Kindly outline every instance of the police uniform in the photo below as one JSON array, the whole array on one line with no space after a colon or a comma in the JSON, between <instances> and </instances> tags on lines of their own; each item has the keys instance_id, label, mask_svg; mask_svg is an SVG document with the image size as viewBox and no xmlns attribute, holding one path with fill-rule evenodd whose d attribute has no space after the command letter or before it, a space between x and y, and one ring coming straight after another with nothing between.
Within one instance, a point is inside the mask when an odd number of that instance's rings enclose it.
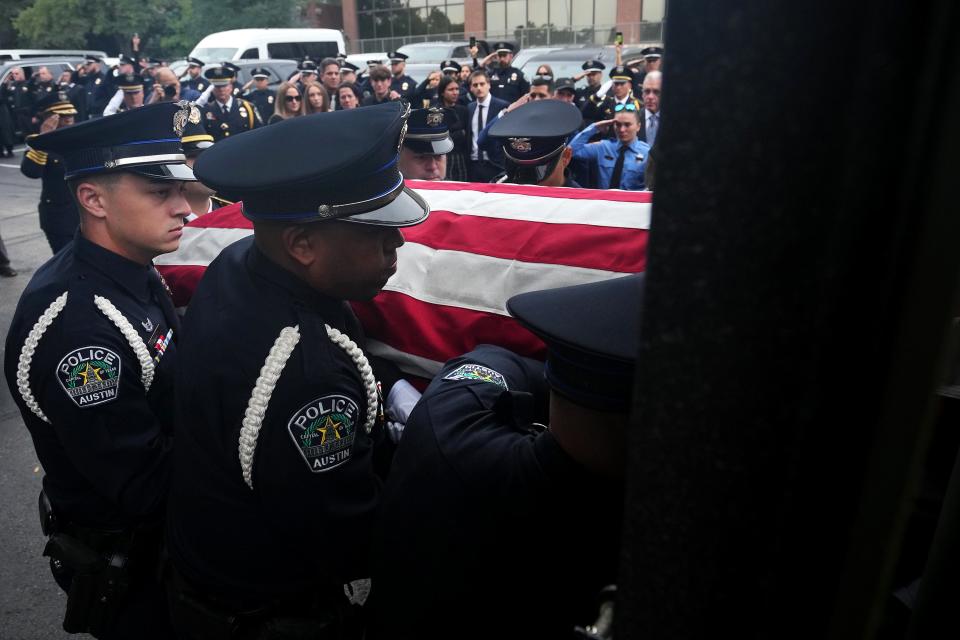
<instances>
[{"instance_id":1,"label":"police uniform","mask_svg":"<svg viewBox=\"0 0 960 640\"><path fill-rule=\"evenodd\" d=\"M301 78L296 84L302 95L305 94L305 90L308 84L311 84L303 81L303 76L309 74L314 76L315 79L319 72L319 67L311 58L305 58L298 63L297 71L301 74Z\"/></svg>"},{"instance_id":2,"label":"police uniform","mask_svg":"<svg viewBox=\"0 0 960 640\"><path fill-rule=\"evenodd\" d=\"M42 180L41 198L38 209L40 226L43 231L54 254L72 241L79 222L79 216L76 204L65 181L63 159L58 153L48 153L31 148L31 142L37 135L30 135L26 141L28 148L21 161L21 171L26 177ZM63 92L58 92L39 104L41 114L46 118L54 114L62 116L76 115L77 111Z\"/></svg>"},{"instance_id":3,"label":"police uniform","mask_svg":"<svg viewBox=\"0 0 960 640\"><path fill-rule=\"evenodd\" d=\"M255 105L261 119L268 118L274 113L276 97L276 92L269 89L251 89L242 96ZM265 78L269 79L270 75L268 70L259 67L251 70L251 77L255 79L260 78Z\"/></svg>"},{"instance_id":4,"label":"police uniform","mask_svg":"<svg viewBox=\"0 0 960 640\"><path fill-rule=\"evenodd\" d=\"M328 619L330 637L342 637L335 621L350 610L346 594L359 606L368 593L367 547L381 486L373 465L374 447L383 437L377 386L364 351L361 327L344 301L325 295L266 255L250 238L229 246L208 267L193 296L185 319L177 382L178 444L167 536L172 565L170 588L174 624L182 639L213 637L203 631L234 623L243 637L320 637L317 630ZM262 223L405 226L424 220L429 209L421 198L405 187L395 163L408 108L399 102L375 107L309 115L214 144L194 165L199 179L225 197L242 201L242 213L258 227ZM259 635L280 617L301 635ZM247 160L255 155L277 159L254 167ZM320 147L337 149L339 153L317 156Z\"/></svg>"},{"instance_id":5,"label":"police uniform","mask_svg":"<svg viewBox=\"0 0 960 640\"><path fill-rule=\"evenodd\" d=\"M117 77L116 84L117 88L125 94L144 93L144 100L146 96L143 81L140 74L130 73L128 74L121 74ZM125 100L117 108L115 113L128 112L131 108L127 106Z\"/></svg>"},{"instance_id":6,"label":"police uniform","mask_svg":"<svg viewBox=\"0 0 960 640\"><path fill-rule=\"evenodd\" d=\"M4 119L0 113L0 135L4 147L12 157L12 148L16 142L16 133L23 135L30 133L31 99L28 86L25 80L11 83L4 82L0 89L0 99L4 103L0 108L9 114L9 120Z\"/></svg>"},{"instance_id":7,"label":"police uniform","mask_svg":"<svg viewBox=\"0 0 960 640\"><path fill-rule=\"evenodd\" d=\"M166 608L156 574L168 482L173 420L173 373L179 329L174 307L153 264L134 262L77 234L73 242L37 270L21 297L7 336L4 369L11 392L32 437L45 474L41 502L42 527L49 538L46 549L56 581L69 593L64 628L71 632L88 631L101 638L169 638L170 632ZM115 171L131 172L154 180L193 180L179 144L180 124L200 114L172 103L163 103L49 132L31 140L31 147L38 152L61 155L67 179Z\"/></svg>"},{"instance_id":8,"label":"police uniform","mask_svg":"<svg viewBox=\"0 0 960 640\"><path fill-rule=\"evenodd\" d=\"M92 73L88 73L78 78L77 83L83 88L86 99L88 117L97 117L101 115L109 99L109 96L104 96L100 90L101 86L106 82L104 72L102 70ZM88 63L94 62L103 65L103 60L99 56L89 55L85 58Z\"/></svg>"},{"instance_id":9,"label":"police uniform","mask_svg":"<svg viewBox=\"0 0 960 640\"><path fill-rule=\"evenodd\" d=\"M616 107L619 103L613 93L612 87L609 92L600 99L594 94L588 97L587 102L582 111L585 120L595 122L614 118ZM614 83L630 82L633 87L634 78L633 74L628 68L621 65L612 68L609 74ZM624 102L629 103L642 112L643 105L641 100L637 99L631 90ZM611 132L610 138L614 137Z\"/></svg>"},{"instance_id":10,"label":"police uniform","mask_svg":"<svg viewBox=\"0 0 960 640\"><path fill-rule=\"evenodd\" d=\"M445 638L572 638L572 628L595 619L594 599L599 590L616 579L623 494L621 482L595 474L577 463L548 428L547 388L584 408L625 413L629 404L639 322L638 275L593 284L515 296L508 303L508 311L548 344L547 364L520 357L500 347L485 345L449 362L436 375L408 419L385 488L373 551L374 628L369 637L399 640Z\"/></svg>"},{"instance_id":11,"label":"police uniform","mask_svg":"<svg viewBox=\"0 0 960 640\"><path fill-rule=\"evenodd\" d=\"M599 88L588 85L575 91L575 104L583 112L589 103L591 99L598 92ZM598 60L590 60L583 63L581 68L588 73L594 71L601 71L606 68L604 64ZM590 116L589 120L594 120ZM591 116L596 114L591 113Z\"/></svg>"},{"instance_id":12,"label":"police uniform","mask_svg":"<svg viewBox=\"0 0 960 640\"><path fill-rule=\"evenodd\" d=\"M405 99L410 100L416 91L418 86L415 80L411 76L404 74L399 75L393 75L391 82L390 89L397 92ZM407 55L399 52L390 52L389 57L390 63L399 62L405 62L408 57Z\"/></svg>"},{"instance_id":13,"label":"police uniform","mask_svg":"<svg viewBox=\"0 0 960 640\"><path fill-rule=\"evenodd\" d=\"M530 91L530 86L524 77L523 72L512 66L502 67L494 65L488 68L491 86L490 92L497 98L512 103ZM516 53L516 47L510 42L500 42L494 45L498 52L504 52Z\"/></svg>"},{"instance_id":14,"label":"police uniform","mask_svg":"<svg viewBox=\"0 0 960 640\"><path fill-rule=\"evenodd\" d=\"M650 145L636 137L629 145L622 144L618 139L614 140L603 138L595 142L589 141L600 134L595 124L590 124L574 137L570 143L575 159L588 163L594 170L595 182L593 186L600 189L617 188L625 190L641 190L645 188L644 174L649 158ZM628 103L626 108L632 108L634 104Z\"/></svg>"},{"instance_id":15,"label":"police uniform","mask_svg":"<svg viewBox=\"0 0 960 640\"><path fill-rule=\"evenodd\" d=\"M261 117L255 106L250 102L233 94L225 106L215 99L209 101L203 110L203 120L207 130L216 141L251 130L262 125ZM231 84L235 78L235 72L229 67L225 65L208 69L203 75L216 86Z\"/></svg>"},{"instance_id":16,"label":"police uniform","mask_svg":"<svg viewBox=\"0 0 960 640\"><path fill-rule=\"evenodd\" d=\"M574 105L556 100L537 100L520 106L494 122L487 132L488 137L500 140L504 155L505 173L492 181L521 184L540 184L552 174L561 159L570 134L578 130L583 118ZM563 187L581 187L565 174Z\"/></svg>"},{"instance_id":17,"label":"police uniform","mask_svg":"<svg viewBox=\"0 0 960 640\"><path fill-rule=\"evenodd\" d=\"M191 77L181 81L181 87L194 90L201 94L206 90L209 85L209 81L201 74L195 78ZM201 70L204 65L203 61L193 57L188 57L187 59L189 67L200 68Z\"/></svg>"}]
</instances>

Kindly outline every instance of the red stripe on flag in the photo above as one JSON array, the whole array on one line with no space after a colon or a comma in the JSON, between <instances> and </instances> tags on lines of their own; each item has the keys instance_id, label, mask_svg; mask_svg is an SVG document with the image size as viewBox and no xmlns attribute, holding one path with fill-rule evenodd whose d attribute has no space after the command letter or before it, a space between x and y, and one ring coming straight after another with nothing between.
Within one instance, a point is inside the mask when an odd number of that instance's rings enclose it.
<instances>
[{"instance_id":1,"label":"red stripe on flag","mask_svg":"<svg viewBox=\"0 0 960 640\"><path fill-rule=\"evenodd\" d=\"M238 202L218 209L202 216L190 222L188 226L199 228L235 228L252 229L253 225L251 221L242 215L242 203Z\"/></svg>"},{"instance_id":2,"label":"red stripe on flag","mask_svg":"<svg viewBox=\"0 0 960 640\"><path fill-rule=\"evenodd\" d=\"M577 224L556 224L462 215L443 210L433 212L423 224L402 229L405 240L440 250L451 250L505 259L630 273L643 271L645 267L647 236L647 230Z\"/></svg>"},{"instance_id":3,"label":"red stripe on flag","mask_svg":"<svg viewBox=\"0 0 960 640\"><path fill-rule=\"evenodd\" d=\"M157 269L168 283L172 293L173 302L176 307L183 307L188 305L200 279L206 270L206 266L192 265L157 265Z\"/></svg>"},{"instance_id":4,"label":"red stripe on flag","mask_svg":"<svg viewBox=\"0 0 960 640\"><path fill-rule=\"evenodd\" d=\"M413 180L406 180L406 185L411 188L419 190L458 191L466 190L487 193L498 193L502 194L535 196L562 199L642 203L652 203L652 192L642 191L617 191L576 188L559 188L528 185L471 183L441 182Z\"/></svg>"},{"instance_id":5,"label":"red stripe on flag","mask_svg":"<svg viewBox=\"0 0 960 640\"><path fill-rule=\"evenodd\" d=\"M442 362L467 352L481 344L497 344L523 356L544 360L545 347L542 341L511 317L454 307L423 302L398 292L383 291L371 302L351 303L368 337L381 341L402 352Z\"/></svg>"}]
</instances>

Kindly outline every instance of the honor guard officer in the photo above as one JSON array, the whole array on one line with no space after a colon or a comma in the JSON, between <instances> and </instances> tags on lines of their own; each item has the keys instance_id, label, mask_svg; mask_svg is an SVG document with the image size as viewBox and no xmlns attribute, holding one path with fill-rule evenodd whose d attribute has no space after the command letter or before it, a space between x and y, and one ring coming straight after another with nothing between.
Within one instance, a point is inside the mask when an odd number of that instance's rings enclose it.
<instances>
[{"instance_id":1,"label":"honor guard officer","mask_svg":"<svg viewBox=\"0 0 960 640\"><path fill-rule=\"evenodd\" d=\"M447 170L447 154L454 150L454 144L449 133L449 122L456 117L452 110L434 107L425 109L418 109L411 111L407 132L400 151L399 168L405 179L432 180L444 180Z\"/></svg>"},{"instance_id":2,"label":"honor guard officer","mask_svg":"<svg viewBox=\"0 0 960 640\"><path fill-rule=\"evenodd\" d=\"M191 214L185 219L189 222L212 211L233 203L217 196L214 191L196 179L195 181L184 184L184 195L190 207ZM214 142L213 138L206 130L201 120L195 123L188 121L184 128L181 142L186 158L185 163L192 169L197 159L206 150L213 146Z\"/></svg>"},{"instance_id":3,"label":"honor guard officer","mask_svg":"<svg viewBox=\"0 0 960 640\"><path fill-rule=\"evenodd\" d=\"M83 87L86 100L88 117L97 117L101 115L110 97L99 94L100 87L105 83L105 75L102 69L103 61L99 56L87 54L83 68L84 73L78 77L78 84Z\"/></svg>"},{"instance_id":4,"label":"honor guard officer","mask_svg":"<svg viewBox=\"0 0 960 640\"><path fill-rule=\"evenodd\" d=\"M570 638L575 625L595 618L594 597L617 576L626 443L626 427L637 351L642 275L524 294L509 299L506 310L547 344L546 366L489 344L448 362L434 378L407 421L385 486L373 555L372 599L375 627L368 637L397 639Z\"/></svg>"},{"instance_id":5,"label":"honor guard officer","mask_svg":"<svg viewBox=\"0 0 960 640\"><path fill-rule=\"evenodd\" d=\"M415 80L404 73L406 63L407 55L400 52L392 52L388 54L392 76L390 88L398 93L403 98L409 101L417 89L417 84Z\"/></svg>"},{"instance_id":6,"label":"honor guard officer","mask_svg":"<svg viewBox=\"0 0 960 640\"><path fill-rule=\"evenodd\" d=\"M177 249L188 208L181 191L184 181L194 180L179 143L184 122L199 120L199 112L187 104L162 103L52 131L31 140L33 150L62 157L65 178L80 207L80 228L72 243L37 270L20 299L6 341L4 371L13 396L29 430L45 474L41 499L41 524L48 541L45 549L56 581L68 594L63 628L69 632L88 632L99 638L170 638L171 630L157 570L168 486L173 423L173 372L179 329L174 307L151 260Z\"/></svg>"},{"instance_id":7,"label":"honor guard officer","mask_svg":"<svg viewBox=\"0 0 960 640\"><path fill-rule=\"evenodd\" d=\"M254 87L242 96L256 107L258 113L262 119L265 113L268 117L274 113L276 96L276 92L269 88L270 72L266 69L261 67L257 67L251 70L251 75Z\"/></svg>"},{"instance_id":8,"label":"honor guard officer","mask_svg":"<svg viewBox=\"0 0 960 640\"><path fill-rule=\"evenodd\" d=\"M144 86L140 75L132 73L120 75L116 82L118 89L116 93L111 99L104 111L103 115L113 115L116 113L128 111L144 106Z\"/></svg>"},{"instance_id":9,"label":"honor guard officer","mask_svg":"<svg viewBox=\"0 0 960 640\"><path fill-rule=\"evenodd\" d=\"M397 249L404 243L399 228L421 222L430 210L419 196L405 187L396 163L408 112L401 102L305 116L221 142L205 152L194 167L200 180L223 195L242 202L242 213L253 222L254 236L230 245L209 265L193 296L186 317L177 382L177 453L166 540L173 565L169 585L172 618L180 639L255 638L359 638L343 626L352 602L363 603L369 590L367 553L381 486L373 461L375 445L383 439L383 422L376 379L364 351L362 330L345 300L372 299L396 270ZM276 161L252 167L250 157L270 157Z\"/></svg>"},{"instance_id":10,"label":"honor guard officer","mask_svg":"<svg viewBox=\"0 0 960 640\"><path fill-rule=\"evenodd\" d=\"M209 85L208 81L203 77L202 72L204 62L194 57L188 57L187 78L181 81L181 86L192 89L202 94Z\"/></svg>"},{"instance_id":11,"label":"honor guard officer","mask_svg":"<svg viewBox=\"0 0 960 640\"><path fill-rule=\"evenodd\" d=\"M493 123L487 133L488 137L500 139L504 155L505 173L493 181L520 184L530 184L559 187L581 187L566 175L566 170L574 154L567 144L570 135L579 129L583 117L574 105L556 100L539 100L521 105Z\"/></svg>"},{"instance_id":12,"label":"honor guard officer","mask_svg":"<svg viewBox=\"0 0 960 640\"><path fill-rule=\"evenodd\" d=\"M642 103L634 95L632 91L634 76L630 69L622 65L611 68L609 75L612 82L611 91L599 99L595 94L589 97L587 104L582 111L585 119L592 122L610 120L614 117L616 106L630 104L638 111L642 109Z\"/></svg>"},{"instance_id":13,"label":"honor guard officer","mask_svg":"<svg viewBox=\"0 0 960 640\"><path fill-rule=\"evenodd\" d=\"M42 182L41 198L38 209L40 225L54 254L72 241L79 222L79 216L76 204L66 182L63 159L59 154L35 150L31 146L32 140L36 139L36 135L29 135L26 140L28 148L21 161L21 172L29 178L39 178ZM77 111L62 91L49 95L37 104L42 121L39 133L44 134L73 125Z\"/></svg>"},{"instance_id":14,"label":"honor guard officer","mask_svg":"<svg viewBox=\"0 0 960 640\"><path fill-rule=\"evenodd\" d=\"M499 42L494 45L498 59L498 63L490 66L488 70L491 84L491 94L495 97L512 103L525 94L529 92L529 83L525 80L523 72L512 66L512 61L516 52L516 46L509 42Z\"/></svg>"},{"instance_id":15,"label":"honor guard officer","mask_svg":"<svg viewBox=\"0 0 960 640\"><path fill-rule=\"evenodd\" d=\"M260 115L252 103L234 95L234 82L236 75L232 65L225 64L209 68L203 75L213 84L214 99L203 108L203 120L207 130L216 141L254 129L262 124Z\"/></svg>"}]
</instances>

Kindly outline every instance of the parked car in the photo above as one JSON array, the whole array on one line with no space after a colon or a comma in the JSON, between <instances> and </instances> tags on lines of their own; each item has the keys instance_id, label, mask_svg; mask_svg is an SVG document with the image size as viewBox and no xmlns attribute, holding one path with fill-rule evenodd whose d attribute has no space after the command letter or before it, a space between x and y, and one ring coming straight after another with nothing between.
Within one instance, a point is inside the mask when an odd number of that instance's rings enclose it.
<instances>
[{"instance_id":1,"label":"parked car","mask_svg":"<svg viewBox=\"0 0 960 640\"><path fill-rule=\"evenodd\" d=\"M105 52L97 50L67 49L0 49L0 61L15 60L25 60L37 58L78 58L82 59L89 55L95 55L102 58L107 56Z\"/></svg>"},{"instance_id":2,"label":"parked car","mask_svg":"<svg viewBox=\"0 0 960 640\"><path fill-rule=\"evenodd\" d=\"M0 83L5 83L11 69L17 67L22 68L27 79L31 78L34 73L42 66L47 66L55 81L63 71L74 71L85 59L82 57L65 57L33 58L18 60L8 60L0 63Z\"/></svg>"},{"instance_id":3,"label":"parked car","mask_svg":"<svg viewBox=\"0 0 960 640\"><path fill-rule=\"evenodd\" d=\"M601 60L606 66L607 71L604 72L605 79L610 68L615 65L616 57L616 49L610 45L605 47L570 47L538 54L532 55L519 67L528 80L534 76L538 67L543 64L549 65L553 70L555 78L572 78L583 72L582 65L585 61L593 59ZM642 57L640 52L642 48L638 46L632 46L623 48L622 59L626 61ZM581 79L575 84L578 88L586 86L586 79Z\"/></svg>"},{"instance_id":4,"label":"parked car","mask_svg":"<svg viewBox=\"0 0 960 640\"><path fill-rule=\"evenodd\" d=\"M326 57L335 57L338 53L346 50L342 32L335 29L298 29L265 28L261 29L237 29L209 34L200 41L189 55L205 62L274 59L301 59L308 56L316 61Z\"/></svg>"},{"instance_id":5,"label":"parked car","mask_svg":"<svg viewBox=\"0 0 960 640\"><path fill-rule=\"evenodd\" d=\"M250 74L252 69L256 67L262 67L270 73L269 85L270 89L276 90L280 83L287 80L287 78L296 73L298 62L295 60L270 58L270 59L235 60L230 62L239 68L235 88L241 88L252 79ZM205 64L204 71L221 63L219 61Z\"/></svg>"},{"instance_id":6,"label":"parked car","mask_svg":"<svg viewBox=\"0 0 960 640\"><path fill-rule=\"evenodd\" d=\"M397 50L408 56L407 64L431 63L438 64L445 60L452 59L461 63L472 61L469 50L469 41L464 40L460 41L444 41L415 43L404 45ZM483 59L490 51L489 44L483 40L478 40L477 45L479 51L478 58Z\"/></svg>"}]
</instances>

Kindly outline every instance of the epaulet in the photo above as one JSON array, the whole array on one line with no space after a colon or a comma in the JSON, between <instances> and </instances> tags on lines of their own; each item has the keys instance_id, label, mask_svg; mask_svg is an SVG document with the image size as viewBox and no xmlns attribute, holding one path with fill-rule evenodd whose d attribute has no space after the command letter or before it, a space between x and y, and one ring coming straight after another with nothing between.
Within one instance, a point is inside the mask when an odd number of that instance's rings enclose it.
<instances>
[{"instance_id":1,"label":"epaulet","mask_svg":"<svg viewBox=\"0 0 960 640\"><path fill-rule=\"evenodd\" d=\"M26 157L37 164L42 166L47 164L48 154L45 152L34 150L30 145L30 140L38 136L40 134L31 134L26 137L25 141L28 147Z\"/></svg>"}]
</instances>

